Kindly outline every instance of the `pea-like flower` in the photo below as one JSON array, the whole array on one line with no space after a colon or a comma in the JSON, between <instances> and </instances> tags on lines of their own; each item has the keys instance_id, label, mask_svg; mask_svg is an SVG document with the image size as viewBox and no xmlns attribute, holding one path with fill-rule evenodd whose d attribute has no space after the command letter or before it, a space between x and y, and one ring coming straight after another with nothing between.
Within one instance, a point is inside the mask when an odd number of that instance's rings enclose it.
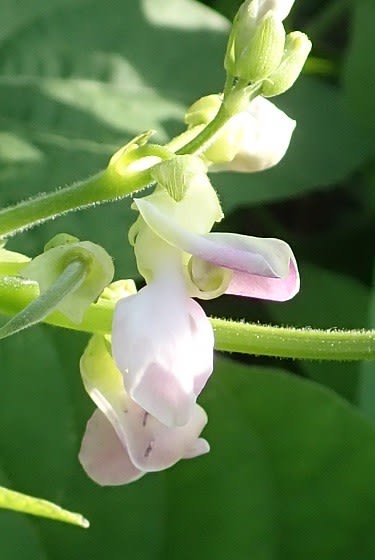
<instances>
[{"instance_id":1,"label":"pea-like flower","mask_svg":"<svg viewBox=\"0 0 375 560\"><path fill-rule=\"evenodd\" d=\"M203 299L212 299L224 293L277 301L285 301L292 298L299 291L299 275L295 258L289 245L282 240L271 238L260 238L230 233L214 233L198 234L181 226L172 213L166 212L153 202L152 196L135 200L135 204L148 227L166 244L179 250L186 265L184 268L189 295Z\"/></svg>"},{"instance_id":2,"label":"pea-like flower","mask_svg":"<svg viewBox=\"0 0 375 560\"><path fill-rule=\"evenodd\" d=\"M260 95L248 103L246 110L234 115L223 127L212 144L205 152L205 157L209 165L209 171L231 171L247 173L261 171L277 165L285 155L290 143L296 122L270 101ZM216 114L222 102L221 95L210 95L200 99L189 108L185 116L185 120L191 130L198 134Z\"/></svg>"},{"instance_id":3,"label":"pea-like flower","mask_svg":"<svg viewBox=\"0 0 375 560\"><path fill-rule=\"evenodd\" d=\"M166 426L182 426L189 422L198 396L213 370L213 349L214 341L212 328L202 309L192 298L211 299L225 293L282 301L292 298L299 289L299 276L293 252L286 243L277 239L264 239L233 234L209 233L214 221L220 219L219 202L213 203L212 186L203 182L198 190L201 204L197 205L188 188L187 195L178 201L173 200L165 190L159 188L151 195L133 201L140 215L130 232L130 239L134 246L138 267L148 284L137 294L119 301L115 309L112 336L113 355L130 396L140 406ZM205 188L209 203L203 206Z\"/></svg>"},{"instance_id":4,"label":"pea-like flower","mask_svg":"<svg viewBox=\"0 0 375 560\"><path fill-rule=\"evenodd\" d=\"M192 458L209 451L209 445L205 439L198 437L207 422L207 416L203 409L195 404L192 408L189 420L184 426L171 428L164 425L130 398L124 387L122 377L113 360L110 351L110 341L99 335L95 335L90 341L81 359L80 368L85 387L98 408L88 422L82 443L79 458L84 469L93 480L102 485L116 485L128 483L140 478L143 474L168 468L183 458Z\"/></svg>"}]
</instances>

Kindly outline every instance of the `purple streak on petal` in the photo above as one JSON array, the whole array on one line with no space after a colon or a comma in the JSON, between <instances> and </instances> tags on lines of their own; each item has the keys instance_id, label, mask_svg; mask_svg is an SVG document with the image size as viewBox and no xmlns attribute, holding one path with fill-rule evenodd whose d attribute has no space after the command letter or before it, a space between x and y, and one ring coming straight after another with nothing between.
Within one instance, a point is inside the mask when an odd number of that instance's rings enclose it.
<instances>
[{"instance_id":1,"label":"purple streak on petal","mask_svg":"<svg viewBox=\"0 0 375 560\"><path fill-rule=\"evenodd\" d=\"M170 428L160 422L135 403L129 399L128 404L128 413L124 421L124 430L126 434L127 447L132 461L140 470L148 472L163 470L178 462L181 458L197 456L203 452L203 445L197 442L200 434L207 422L207 416L205 412L200 406L195 404L192 409L188 423L183 426ZM207 444L204 448L208 451ZM192 450L197 450L194 454Z\"/></svg>"},{"instance_id":2,"label":"purple streak on petal","mask_svg":"<svg viewBox=\"0 0 375 560\"><path fill-rule=\"evenodd\" d=\"M90 478L100 485L122 485L139 479L144 473L135 466L130 459L127 450L119 439L114 429L109 421L101 411L97 409L87 423L86 430L83 438L79 455L79 459L84 469Z\"/></svg>"}]
</instances>

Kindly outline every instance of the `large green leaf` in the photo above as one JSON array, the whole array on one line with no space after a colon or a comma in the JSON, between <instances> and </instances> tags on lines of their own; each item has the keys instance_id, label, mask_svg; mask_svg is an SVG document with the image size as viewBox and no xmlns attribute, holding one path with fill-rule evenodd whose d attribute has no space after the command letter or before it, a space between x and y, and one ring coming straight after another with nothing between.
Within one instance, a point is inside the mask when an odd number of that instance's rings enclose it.
<instances>
[{"instance_id":1,"label":"large green leaf","mask_svg":"<svg viewBox=\"0 0 375 560\"><path fill-rule=\"evenodd\" d=\"M271 560L339 560L359 557L363 560L371 560L375 553L375 539L372 528L375 511L375 430L357 411L330 391L318 385L275 370L245 367L220 358L216 364L216 371L203 398L209 414L209 424L205 434L213 447L209 456L179 466L168 472L169 513L167 523L169 529L164 558L200 558Z\"/></svg>"},{"instance_id":2,"label":"large green leaf","mask_svg":"<svg viewBox=\"0 0 375 560\"><path fill-rule=\"evenodd\" d=\"M302 327L334 329L338 328L357 329L367 328L368 324L367 312L369 303L369 290L359 282L347 276L329 271L315 266L302 264L300 268L301 280L301 291L292 301L281 304L269 303L269 311L272 317L277 323ZM301 362L301 368L306 374L317 381L331 387L350 400L355 401L357 397L357 383L361 365L357 362Z\"/></svg>"},{"instance_id":3,"label":"large green leaf","mask_svg":"<svg viewBox=\"0 0 375 560\"><path fill-rule=\"evenodd\" d=\"M46 327L35 327L22 335L14 336L1 342L0 349L2 369L0 379L0 458L3 469L11 481L13 489L34 495L42 495L53 501L60 502L72 469L74 460L73 451L76 446L73 412L65 372L59 361L57 352L49 343L44 331ZM78 364L70 366L75 368L78 376Z\"/></svg>"},{"instance_id":4,"label":"large green leaf","mask_svg":"<svg viewBox=\"0 0 375 560\"><path fill-rule=\"evenodd\" d=\"M375 3L371 0L358 0L351 3L351 7L353 14L352 32L350 46L348 51L344 68L344 90L345 99L349 108L352 113L364 127L374 130L375 126L374 98L375 96L375 68L371 58L375 48L375 37L373 31L373 25L375 18Z\"/></svg>"}]
</instances>

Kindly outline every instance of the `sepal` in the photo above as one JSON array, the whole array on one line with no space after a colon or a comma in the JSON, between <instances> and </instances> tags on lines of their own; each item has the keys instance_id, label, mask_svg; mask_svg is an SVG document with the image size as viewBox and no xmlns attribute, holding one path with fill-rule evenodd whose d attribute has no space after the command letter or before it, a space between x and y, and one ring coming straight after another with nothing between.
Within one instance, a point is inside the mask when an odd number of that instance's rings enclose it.
<instances>
[{"instance_id":1,"label":"sepal","mask_svg":"<svg viewBox=\"0 0 375 560\"><path fill-rule=\"evenodd\" d=\"M85 273L80 283L58 303L57 309L71 320L78 323L82 321L83 315L89 305L95 301L113 278L114 270L112 259L102 247L89 241L71 242L56 245L49 249L42 254L34 258L21 272L22 277L36 281L39 285L41 295L54 285L70 263L78 262L84 265Z\"/></svg>"}]
</instances>

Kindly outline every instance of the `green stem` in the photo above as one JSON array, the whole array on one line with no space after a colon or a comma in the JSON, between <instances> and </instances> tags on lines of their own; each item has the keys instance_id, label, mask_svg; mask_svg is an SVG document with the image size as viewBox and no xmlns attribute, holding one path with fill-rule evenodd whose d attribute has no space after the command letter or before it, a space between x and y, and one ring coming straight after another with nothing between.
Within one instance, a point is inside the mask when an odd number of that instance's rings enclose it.
<instances>
[{"instance_id":1,"label":"green stem","mask_svg":"<svg viewBox=\"0 0 375 560\"><path fill-rule=\"evenodd\" d=\"M205 151L213 140L215 135L233 115L232 111L228 111L224 103L222 103L216 117L194 138L176 152L178 155L191 154L199 154Z\"/></svg>"},{"instance_id":2,"label":"green stem","mask_svg":"<svg viewBox=\"0 0 375 560\"><path fill-rule=\"evenodd\" d=\"M375 331L349 331L306 329L298 329L230 321L223 319L211 319L215 334L215 346L218 350L243 353L253 355L306 359L331 360L375 360ZM114 307L114 302L99 299L98 303L91 305L87 311L81 324L77 325L58 312L54 312L46 318L44 322L69 329L92 333L107 334L111 332L112 318ZM37 284L15 277L1 277L0 282L0 313L8 315L16 314L32 301L38 294Z\"/></svg>"},{"instance_id":3,"label":"green stem","mask_svg":"<svg viewBox=\"0 0 375 560\"><path fill-rule=\"evenodd\" d=\"M260 85L256 84L246 87L246 81L240 80L230 91L233 81L231 78L227 78L224 90L224 98L219 110L214 119L208 123L206 127L194 138L176 152L178 155L191 154L201 155L210 146L219 130L227 123L230 118L239 112L243 111L251 100L259 94Z\"/></svg>"},{"instance_id":4,"label":"green stem","mask_svg":"<svg viewBox=\"0 0 375 560\"><path fill-rule=\"evenodd\" d=\"M81 284L87 272L87 264L79 260L75 260L68 264L63 272L48 290L33 299L7 322L7 323L0 328L0 339L11 336L24 329L32 326L44 320L69 293Z\"/></svg>"},{"instance_id":5,"label":"green stem","mask_svg":"<svg viewBox=\"0 0 375 560\"><path fill-rule=\"evenodd\" d=\"M148 170L142 171L123 177L107 169L87 179L51 193L41 193L36 197L24 201L0 211L0 237L12 235L33 226L71 211L101 202L105 202L124 197L132 192L145 186L152 181Z\"/></svg>"},{"instance_id":6,"label":"green stem","mask_svg":"<svg viewBox=\"0 0 375 560\"><path fill-rule=\"evenodd\" d=\"M213 318L212 322L215 333L215 347L219 350L266 356L290 358L326 360L344 360L351 361L375 359L375 330L366 331L344 330L337 330L303 329L243 323Z\"/></svg>"}]
</instances>

